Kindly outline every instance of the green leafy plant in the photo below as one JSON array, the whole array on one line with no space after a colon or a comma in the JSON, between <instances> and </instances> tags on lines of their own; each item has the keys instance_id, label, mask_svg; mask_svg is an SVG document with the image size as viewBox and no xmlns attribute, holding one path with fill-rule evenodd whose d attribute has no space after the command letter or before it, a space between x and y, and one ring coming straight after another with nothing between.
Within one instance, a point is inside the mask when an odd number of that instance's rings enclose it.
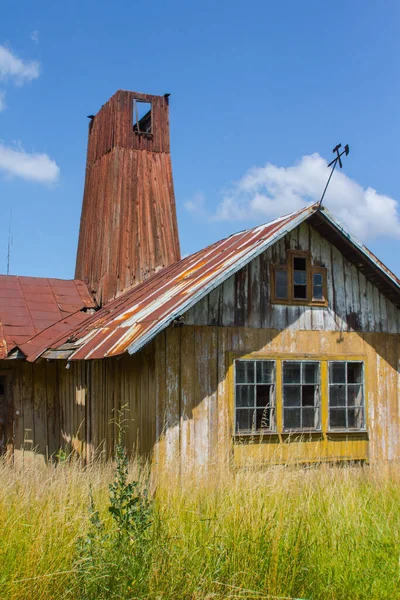
<instances>
[{"instance_id":1,"label":"green leafy plant","mask_svg":"<svg viewBox=\"0 0 400 600\"><path fill-rule=\"evenodd\" d=\"M129 481L129 460L122 442L123 429L119 421L118 426L119 432L115 458L116 462L114 480L109 486L109 502L108 511L111 516L111 522L105 522L96 509L92 489L90 493L89 520L89 528L87 534L78 539L76 565L80 598L87 600L105 598L109 599L131 597L136 589L145 590L149 569L151 548L150 544L153 506L148 494L147 488L138 481Z\"/></svg>"}]
</instances>

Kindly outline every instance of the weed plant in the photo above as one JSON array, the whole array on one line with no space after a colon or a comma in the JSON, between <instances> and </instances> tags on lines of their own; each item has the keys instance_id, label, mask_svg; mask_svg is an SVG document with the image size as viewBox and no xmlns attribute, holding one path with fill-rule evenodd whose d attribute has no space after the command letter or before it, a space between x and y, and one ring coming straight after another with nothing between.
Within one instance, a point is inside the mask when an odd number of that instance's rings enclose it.
<instances>
[{"instance_id":1,"label":"weed plant","mask_svg":"<svg viewBox=\"0 0 400 600\"><path fill-rule=\"evenodd\" d=\"M14 468L7 464L0 464L0 598L5 600L48 599L142 599L302 598L311 600L397 600L400 596L400 465L340 468L324 465L312 468L272 467L259 472L245 470L235 473L226 469L217 472L180 474L165 471L151 488L150 501L146 494L148 478L136 459L129 462L122 453L115 464L93 464L84 468L78 463L68 461L57 466Z\"/></svg>"}]
</instances>

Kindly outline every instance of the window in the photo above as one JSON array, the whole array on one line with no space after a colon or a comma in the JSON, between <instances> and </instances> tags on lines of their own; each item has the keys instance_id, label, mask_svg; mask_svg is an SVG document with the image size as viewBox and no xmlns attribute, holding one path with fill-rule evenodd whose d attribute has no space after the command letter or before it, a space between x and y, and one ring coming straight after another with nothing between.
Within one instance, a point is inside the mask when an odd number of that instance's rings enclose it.
<instances>
[{"instance_id":1,"label":"window","mask_svg":"<svg viewBox=\"0 0 400 600\"><path fill-rule=\"evenodd\" d=\"M320 429L320 366L318 362L283 361L283 430Z\"/></svg>"},{"instance_id":2,"label":"window","mask_svg":"<svg viewBox=\"0 0 400 600\"><path fill-rule=\"evenodd\" d=\"M326 277L326 268L322 267L316 267L311 265L311 254L307 252L289 250L287 253L287 265L271 265L271 301L277 303L310 304L327 305Z\"/></svg>"},{"instance_id":3,"label":"window","mask_svg":"<svg viewBox=\"0 0 400 600\"><path fill-rule=\"evenodd\" d=\"M364 362L357 357L352 360L337 360L301 358L282 358L254 359L250 358L235 359L233 365L233 374L235 431L237 435L264 433L289 434L293 432L318 433L362 432L366 430L364 370Z\"/></svg>"},{"instance_id":4,"label":"window","mask_svg":"<svg viewBox=\"0 0 400 600\"><path fill-rule=\"evenodd\" d=\"M245 433L269 431L275 431L275 361L267 360L235 360L235 431L238 433Z\"/></svg>"},{"instance_id":5,"label":"window","mask_svg":"<svg viewBox=\"0 0 400 600\"><path fill-rule=\"evenodd\" d=\"M333 361L329 363L329 430L363 430L365 426L364 405L364 385L363 362L353 361Z\"/></svg>"},{"instance_id":6,"label":"window","mask_svg":"<svg viewBox=\"0 0 400 600\"><path fill-rule=\"evenodd\" d=\"M139 135L152 136L152 106L151 102L145 102L140 100L134 99L133 102L133 131Z\"/></svg>"},{"instance_id":7,"label":"window","mask_svg":"<svg viewBox=\"0 0 400 600\"><path fill-rule=\"evenodd\" d=\"M303 257L293 256L293 299L304 299L306 300L308 296L307 291L307 260Z\"/></svg>"}]
</instances>

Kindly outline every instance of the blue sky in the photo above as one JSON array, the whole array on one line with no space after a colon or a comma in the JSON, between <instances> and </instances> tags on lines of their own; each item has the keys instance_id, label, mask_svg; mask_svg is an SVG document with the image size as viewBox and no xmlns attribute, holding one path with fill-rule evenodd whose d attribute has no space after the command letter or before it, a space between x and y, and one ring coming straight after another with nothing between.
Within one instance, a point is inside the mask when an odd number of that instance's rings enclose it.
<instances>
[{"instance_id":1,"label":"blue sky","mask_svg":"<svg viewBox=\"0 0 400 600\"><path fill-rule=\"evenodd\" d=\"M224 1L113 2L85 0L64 3L3 0L0 30L0 272L5 272L9 215L12 206L12 235L11 274L73 278L85 168L88 114L94 114L118 88L158 94L171 93L170 106L172 156L182 254L188 254L235 231L261 223L319 197L328 173L326 165L337 142L350 143L351 152L341 173L335 173L325 204L400 277L399 140L399 4L394 0L323 3L318 0Z\"/></svg>"}]
</instances>

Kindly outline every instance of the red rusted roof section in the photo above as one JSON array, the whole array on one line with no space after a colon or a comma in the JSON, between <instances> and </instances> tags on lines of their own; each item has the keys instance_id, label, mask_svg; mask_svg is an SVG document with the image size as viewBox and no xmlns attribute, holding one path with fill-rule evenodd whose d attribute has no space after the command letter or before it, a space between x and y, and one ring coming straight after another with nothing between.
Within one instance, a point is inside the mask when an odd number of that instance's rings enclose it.
<instances>
[{"instance_id":1,"label":"red rusted roof section","mask_svg":"<svg viewBox=\"0 0 400 600\"><path fill-rule=\"evenodd\" d=\"M95 359L118 355L126 351L135 352L175 318L184 312L254 257L304 220L316 209L314 205L264 225L232 235L162 270L108 304L90 317L70 335L63 336L51 347L60 349L65 342L75 342L75 349L68 358L73 360L82 359Z\"/></svg>"},{"instance_id":2,"label":"red rusted roof section","mask_svg":"<svg viewBox=\"0 0 400 600\"><path fill-rule=\"evenodd\" d=\"M169 106L167 97L119 90L105 103L89 124L86 173L75 275L77 279L88 281L89 288L99 305L104 305L126 290L151 276L157 271L179 260L180 252L170 152L169 129ZM141 129L134 126L137 107L151 108Z\"/></svg>"},{"instance_id":3,"label":"red rusted roof section","mask_svg":"<svg viewBox=\"0 0 400 600\"><path fill-rule=\"evenodd\" d=\"M75 280L67 280L0 275L0 358L3 358L16 347L21 347L26 341L64 318L85 308L92 308L96 306L84 282ZM76 320L74 324L70 329L77 324Z\"/></svg>"}]
</instances>

